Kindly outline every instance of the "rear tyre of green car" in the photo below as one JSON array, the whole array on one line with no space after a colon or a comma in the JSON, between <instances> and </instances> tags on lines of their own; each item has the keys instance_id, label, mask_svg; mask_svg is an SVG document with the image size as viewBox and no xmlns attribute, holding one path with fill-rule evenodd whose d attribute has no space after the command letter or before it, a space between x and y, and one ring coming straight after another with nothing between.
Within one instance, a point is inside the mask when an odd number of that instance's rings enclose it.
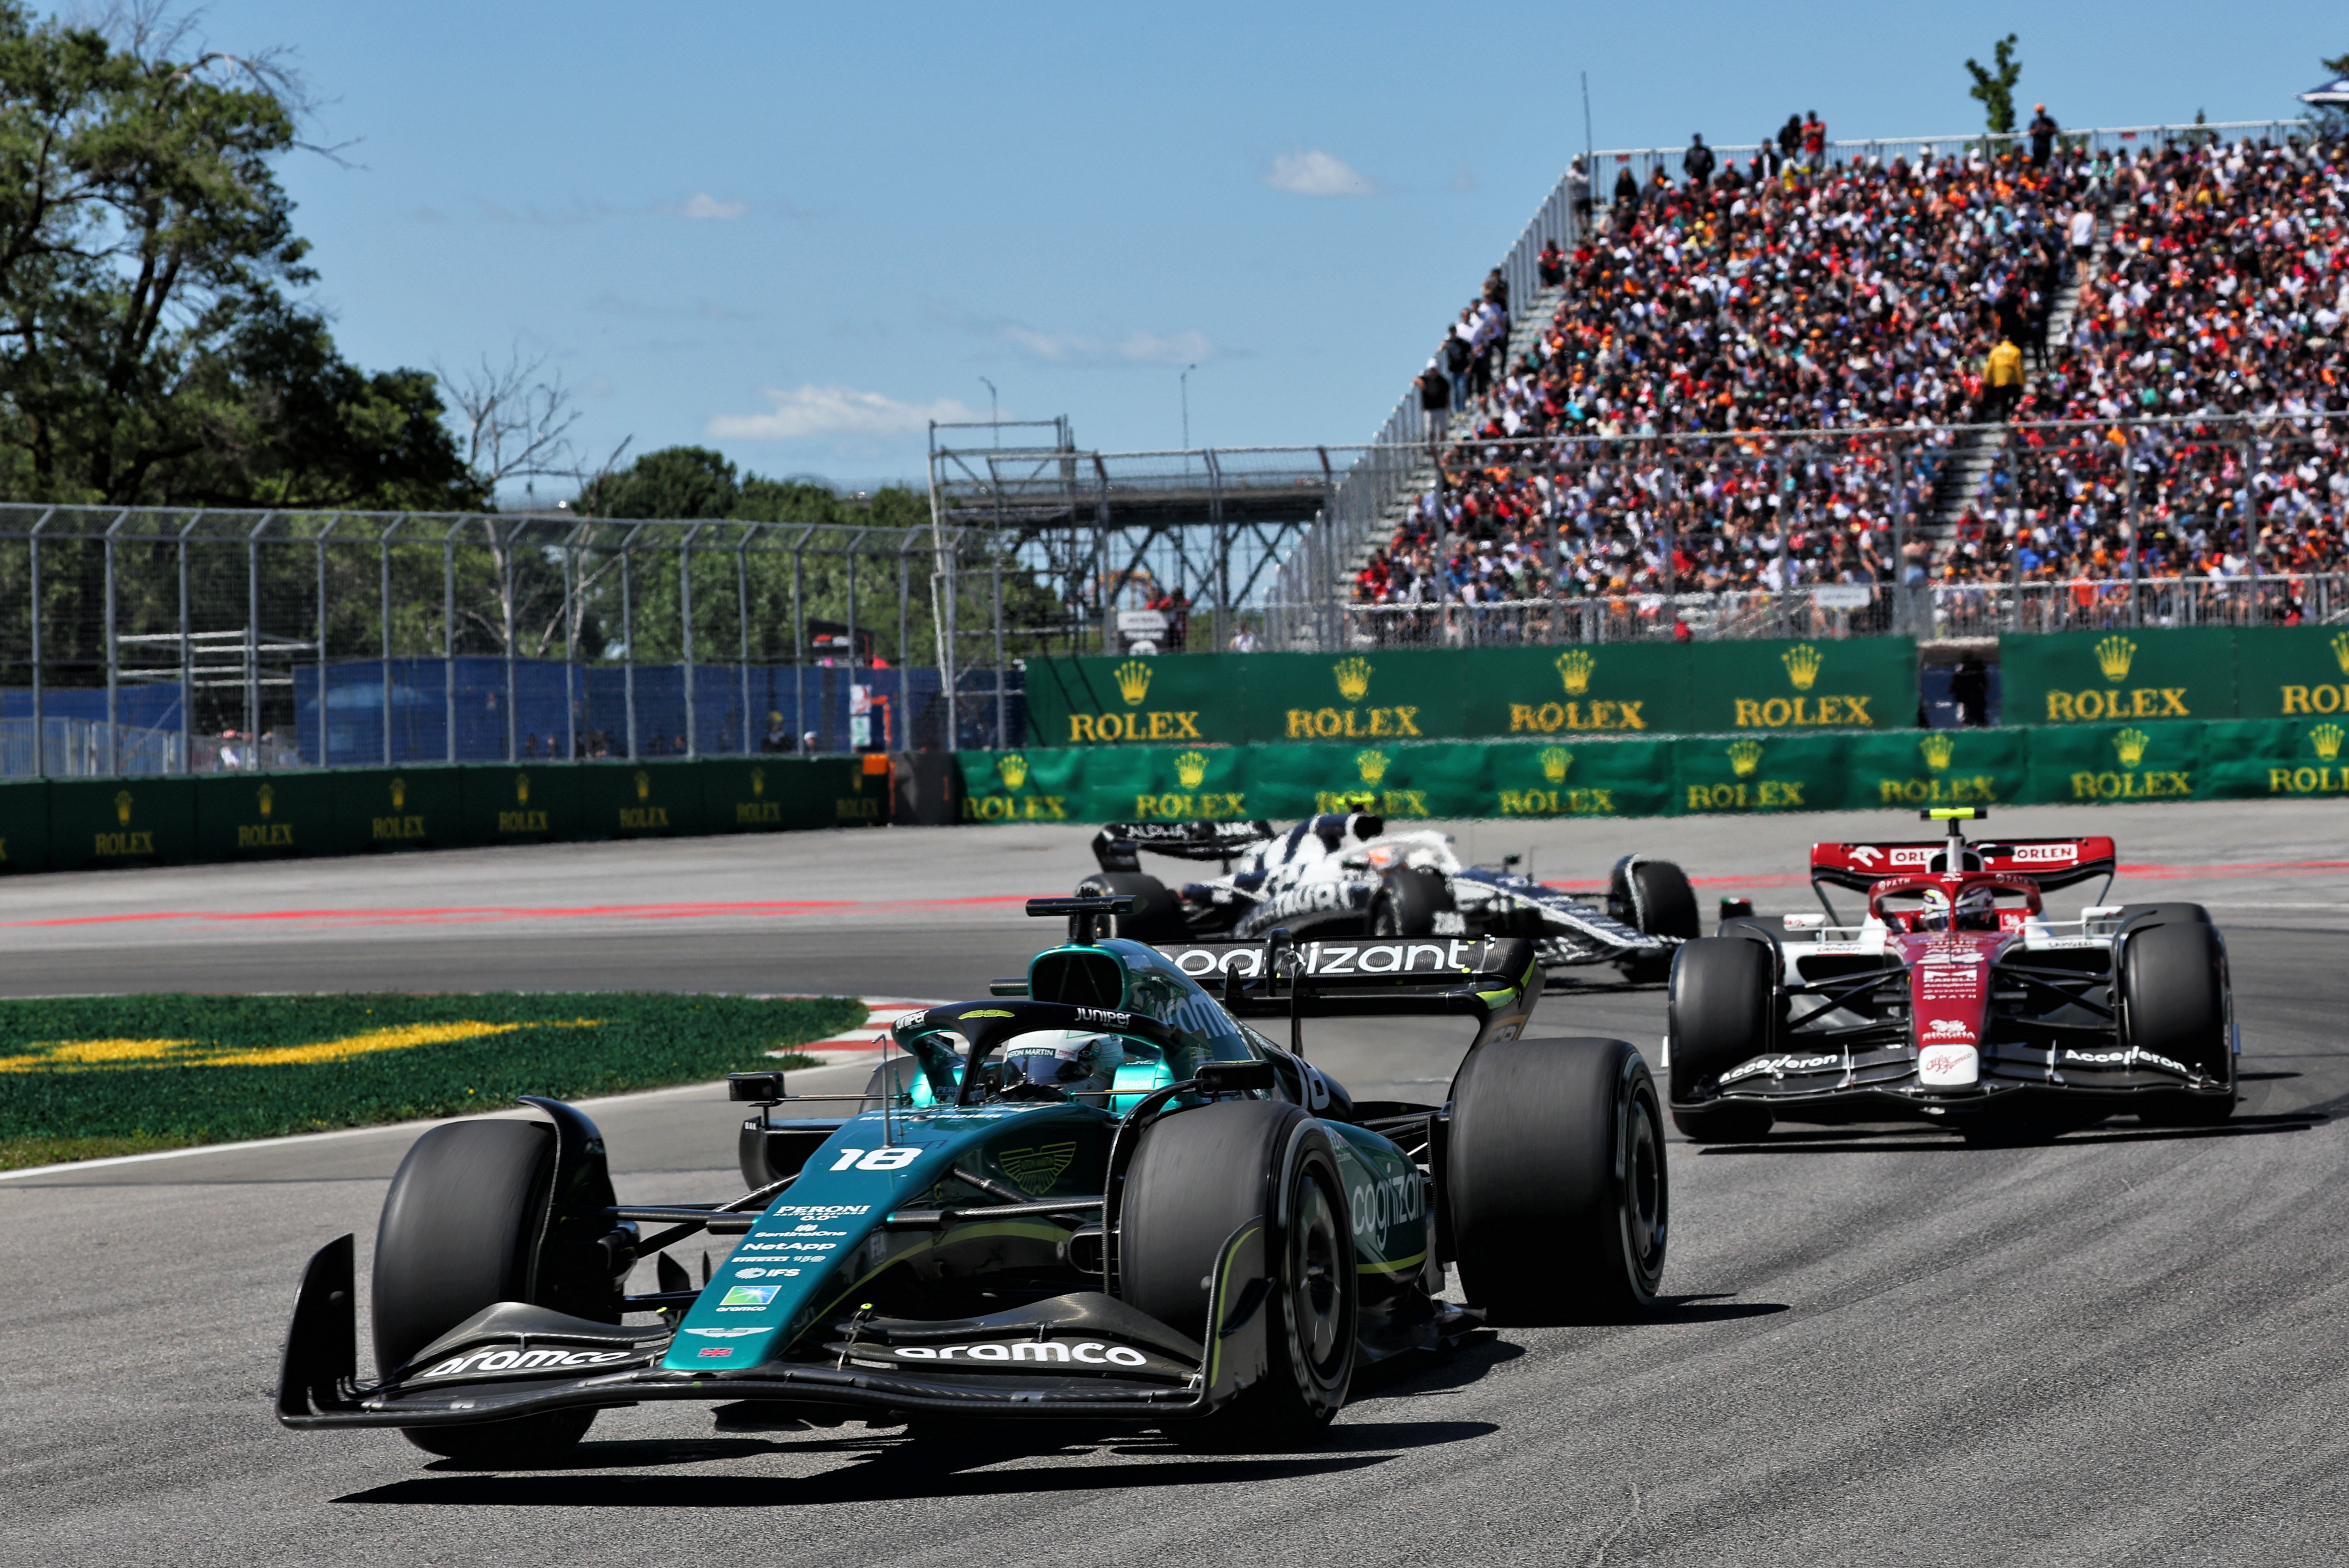
<instances>
[{"instance_id":1,"label":"rear tyre of green car","mask_svg":"<svg viewBox=\"0 0 2349 1568\"><path fill-rule=\"evenodd\" d=\"M1222 1101L1164 1116L1145 1131L1129 1172L1119 1220L1120 1287L1127 1303L1208 1346L1215 1341L1210 1284L1226 1242L1245 1226L1261 1224L1272 1293L1260 1308L1271 1348L1267 1376L1220 1412L1195 1421L1169 1425L1168 1437L1182 1446L1214 1451L1291 1451L1317 1445L1348 1395L1358 1349L1359 1287L1352 1230L1336 1154L1327 1132L1299 1107L1277 1101Z\"/></svg>"},{"instance_id":2,"label":"rear tyre of green car","mask_svg":"<svg viewBox=\"0 0 2349 1568\"><path fill-rule=\"evenodd\" d=\"M1670 1191L1660 1100L1650 1070L1635 1048L1619 1039L1577 1038L1498 1041L1471 1051L1454 1081L1445 1186L1464 1293L1495 1324L1530 1325L1625 1321L1653 1308L1664 1262L1669 1231Z\"/></svg>"},{"instance_id":3,"label":"rear tyre of green car","mask_svg":"<svg viewBox=\"0 0 2349 1568\"><path fill-rule=\"evenodd\" d=\"M442 1334L492 1303L529 1300L533 1251L551 1194L555 1147L554 1128L538 1121L483 1120L453 1123L429 1129L411 1147L390 1184L380 1220L372 1272L373 1334L378 1376L388 1376ZM515 1467L550 1462L574 1447L594 1422L595 1410L562 1411L482 1425L400 1429L409 1441L428 1452L468 1463Z\"/></svg>"}]
</instances>

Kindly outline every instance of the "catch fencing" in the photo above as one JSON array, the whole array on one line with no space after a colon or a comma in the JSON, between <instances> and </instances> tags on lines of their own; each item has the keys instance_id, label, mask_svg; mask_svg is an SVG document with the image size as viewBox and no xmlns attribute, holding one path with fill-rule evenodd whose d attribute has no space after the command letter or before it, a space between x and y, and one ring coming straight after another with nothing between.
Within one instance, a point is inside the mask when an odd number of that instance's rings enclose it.
<instances>
[{"instance_id":1,"label":"catch fencing","mask_svg":"<svg viewBox=\"0 0 2349 1568\"><path fill-rule=\"evenodd\" d=\"M630 521L564 516L93 508L0 505L0 772L21 778L597 758L633 760L999 746L1019 724L1017 658L1061 635L1050 597L1034 592L991 532L713 521Z\"/></svg>"}]
</instances>

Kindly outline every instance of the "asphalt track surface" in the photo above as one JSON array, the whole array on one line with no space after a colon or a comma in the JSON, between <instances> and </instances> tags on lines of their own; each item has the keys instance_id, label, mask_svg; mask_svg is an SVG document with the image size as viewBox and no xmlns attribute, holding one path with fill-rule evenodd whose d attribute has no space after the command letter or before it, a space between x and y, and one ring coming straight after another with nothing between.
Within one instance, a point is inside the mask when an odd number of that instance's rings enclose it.
<instances>
[{"instance_id":1,"label":"asphalt track surface","mask_svg":"<svg viewBox=\"0 0 2349 1568\"><path fill-rule=\"evenodd\" d=\"M2335 804L2017 811L1999 834L2111 832L2122 842L2125 897L2202 898L2228 932L2244 1045L2245 1104L2225 1130L2158 1133L2124 1119L2025 1149L1978 1150L1930 1127L1782 1128L1755 1147L1672 1150L1674 1216L1666 1309L1639 1325L1503 1332L1370 1380L1316 1453L1195 1459L1131 1431L993 1427L936 1438L864 1428L726 1437L685 1406L607 1413L565 1469L468 1472L380 1433L287 1434L268 1407L283 1319L303 1259L339 1232L367 1239L409 1127L0 1179L0 1563L2340 1563L2349 1534L2348 1056L2339 1023L2349 1009L2349 813ZM1015 969L1038 933L1017 912L1018 895L1063 890L1085 864L1081 832L1010 827L451 854L310 865L43 877L0 884L0 987L16 994L133 990L685 989L947 997ZM1891 817L1458 826L1464 852L1532 848L1543 876L1588 882L1626 849L1670 852L1713 891L1801 908L1800 852L1808 839L1916 832ZM730 1196L731 1106L696 1087L595 1105L628 1199ZM1317 1027L1314 1056L1362 1095L1437 1098L1461 1047L1444 1030ZM1655 990L1553 992L1536 1032L1619 1034L1654 1053L1663 1000Z\"/></svg>"}]
</instances>

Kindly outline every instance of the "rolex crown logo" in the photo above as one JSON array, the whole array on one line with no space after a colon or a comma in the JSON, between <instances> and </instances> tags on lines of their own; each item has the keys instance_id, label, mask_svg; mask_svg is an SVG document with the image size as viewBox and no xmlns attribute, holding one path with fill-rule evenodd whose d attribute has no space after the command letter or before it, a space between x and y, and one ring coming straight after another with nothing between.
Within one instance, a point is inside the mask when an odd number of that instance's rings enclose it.
<instances>
[{"instance_id":1,"label":"rolex crown logo","mask_svg":"<svg viewBox=\"0 0 2349 1568\"><path fill-rule=\"evenodd\" d=\"M526 804L529 797L529 781L526 774L518 773L516 776L515 788L515 795L518 803Z\"/></svg>"},{"instance_id":2,"label":"rolex crown logo","mask_svg":"<svg viewBox=\"0 0 2349 1568\"><path fill-rule=\"evenodd\" d=\"M1152 665L1141 659L1129 659L1116 668L1114 677L1123 701L1131 707L1139 707L1146 698L1153 674Z\"/></svg>"},{"instance_id":3,"label":"rolex crown logo","mask_svg":"<svg viewBox=\"0 0 2349 1568\"><path fill-rule=\"evenodd\" d=\"M119 824L126 826L131 819L133 797L128 790L117 791L113 800Z\"/></svg>"},{"instance_id":4,"label":"rolex crown logo","mask_svg":"<svg viewBox=\"0 0 2349 1568\"><path fill-rule=\"evenodd\" d=\"M1756 740L1745 739L1733 742L1726 750L1735 775L1740 779L1750 778L1758 771L1764 753L1763 744Z\"/></svg>"},{"instance_id":5,"label":"rolex crown logo","mask_svg":"<svg viewBox=\"0 0 2349 1568\"><path fill-rule=\"evenodd\" d=\"M258 813L264 817L271 816L274 807L274 786L265 784L259 787L257 794Z\"/></svg>"},{"instance_id":6,"label":"rolex crown logo","mask_svg":"<svg viewBox=\"0 0 2349 1568\"><path fill-rule=\"evenodd\" d=\"M2336 634L2330 641L2340 669L2344 676L2349 676L2349 630Z\"/></svg>"},{"instance_id":7,"label":"rolex crown logo","mask_svg":"<svg viewBox=\"0 0 2349 1568\"><path fill-rule=\"evenodd\" d=\"M1930 770L1936 772L1942 771L1949 767L1953 758L1955 742L1953 738L1945 734L1929 735L1920 742L1920 747Z\"/></svg>"},{"instance_id":8,"label":"rolex crown logo","mask_svg":"<svg viewBox=\"0 0 2349 1568\"><path fill-rule=\"evenodd\" d=\"M1573 760L1573 754L1567 747L1550 746L1542 749L1537 756L1545 777L1551 784L1564 783Z\"/></svg>"},{"instance_id":9,"label":"rolex crown logo","mask_svg":"<svg viewBox=\"0 0 2349 1568\"><path fill-rule=\"evenodd\" d=\"M1566 694L1570 697L1579 698L1588 692L1595 669L1596 660L1589 653L1580 649L1573 649L1562 653L1553 663L1561 678Z\"/></svg>"},{"instance_id":10,"label":"rolex crown logo","mask_svg":"<svg viewBox=\"0 0 2349 1568\"><path fill-rule=\"evenodd\" d=\"M1389 759L1385 753L1375 750L1363 750L1354 759L1362 783L1374 787L1381 783L1388 768Z\"/></svg>"},{"instance_id":11,"label":"rolex crown logo","mask_svg":"<svg viewBox=\"0 0 2349 1568\"><path fill-rule=\"evenodd\" d=\"M1364 659L1355 655L1338 661L1333 667L1333 674L1341 698L1348 702L1358 702L1367 695L1373 667Z\"/></svg>"},{"instance_id":12,"label":"rolex crown logo","mask_svg":"<svg viewBox=\"0 0 2349 1568\"><path fill-rule=\"evenodd\" d=\"M651 785L651 778L647 772L640 769L634 774L634 784L637 798L641 801L648 800Z\"/></svg>"},{"instance_id":13,"label":"rolex crown logo","mask_svg":"<svg viewBox=\"0 0 2349 1568\"><path fill-rule=\"evenodd\" d=\"M1185 789L1197 789L1204 781L1208 764L1208 757L1198 750L1189 750L1178 754L1174 759L1174 765L1179 782Z\"/></svg>"},{"instance_id":14,"label":"rolex crown logo","mask_svg":"<svg viewBox=\"0 0 2349 1568\"><path fill-rule=\"evenodd\" d=\"M2328 722L2317 726L2310 732L2310 738L2320 761L2330 763L2339 759L2345 731L2339 725Z\"/></svg>"},{"instance_id":15,"label":"rolex crown logo","mask_svg":"<svg viewBox=\"0 0 2349 1568\"><path fill-rule=\"evenodd\" d=\"M2137 647L2133 640L2118 634L2103 639L2095 645L2095 653L2099 666L2106 680L2117 683L2127 677Z\"/></svg>"},{"instance_id":16,"label":"rolex crown logo","mask_svg":"<svg viewBox=\"0 0 2349 1568\"><path fill-rule=\"evenodd\" d=\"M2150 743L2150 738L2145 732L2132 727L2117 732L2113 738L2113 742L2121 763L2126 768L2136 768L2140 763Z\"/></svg>"},{"instance_id":17,"label":"rolex crown logo","mask_svg":"<svg viewBox=\"0 0 2349 1568\"><path fill-rule=\"evenodd\" d=\"M997 772L1007 788L1016 790L1022 786L1028 775L1029 768L1023 755L1015 752L999 757L997 765Z\"/></svg>"},{"instance_id":18,"label":"rolex crown logo","mask_svg":"<svg viewBox=\"0 0 2349 1568\"><path fill-rule=\"evenodd\" d=\"M404 777L395 776L389 784L389 792L392 807L396 812L404 808L406 787Z\"/></svg>"},{"instance_id":19,"label":"rolex crown logo","mask_svg":"<svg viewBox=\"0 0 2349 1568\"><path fill-rule=\"evenodd\" d=\"M1803 642L1782 654L1782 661L1795 690L1802 692L1811 690L1816 680L1824 661L1823 657L1814 645Z\"/></svg>"},{"instance_id":20,"label":"rolex crown logo","mask_svg":"<svg viewBox=\"0 0 2349 1568\"><path fill-rule=\"evenodd\" d=\"M763 796L765 778L763 767L753 767L750 775L750 787L754 796Z\"/></svg>"}]
</instances>

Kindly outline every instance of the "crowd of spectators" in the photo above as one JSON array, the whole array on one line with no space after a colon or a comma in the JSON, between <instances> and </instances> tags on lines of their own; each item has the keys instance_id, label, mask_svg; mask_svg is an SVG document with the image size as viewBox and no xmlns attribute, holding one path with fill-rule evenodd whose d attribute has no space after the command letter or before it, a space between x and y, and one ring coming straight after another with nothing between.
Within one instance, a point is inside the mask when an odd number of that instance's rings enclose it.
<instances>
[{"instance_id":1,"label":"crowd of spectators","mask_svg":"<svg viewBox=\"0 0 2349 1568\"><path fill-rule=\"evenodd\" d=\"M1421 379L1439 478L1357 580L1358 601L1407 605L1860 582L2100 576L2129 569L2122 523L2136 508L2138 574L2339 566L2349 474L2328 412L2349 409L2344 144L2177 146L2116 156L2063 146L2043 106L2027 150L1831 162L1818 116L1799 117L1743 167L1693 141L1676 182L1659 163L1643 187L1624 169L1610 209L1539 258L1542 285L1561 291L1538 335L1510 363L1506 289L1496 272ZM1953 537L1892 560L1896 517L1917 537L1956 425L2007 418L2017 426ZM2207 427L2125 428L2115 421L2140 415L2232 417ZM2081 284L2065 341L2049 343L2056 298L2075 275Z\"/></svg>"},{"instance_id":2,"label":"crowd of spectators","mask_svg":"<svg viewBox=\"0 0 2349 1568\"><path fill-rule=\"evenodd\" d=\"M2066 355L2022 400L2020 420L2074 421L2059 429L2020 427L1960 526L1952 575L2027 579L2130 575L2128 517L2135 510L2137 577L2343 570L2349 479L2342 441L2349 439L2349 359L2342 329L2349 313L2349 145L2172 149L2116 162L2105 181L2113 231L2106 258L2083 283ZM2133 416L2177 422L2133 427L2119 422Z\"/></svg>"}]
</instances>

